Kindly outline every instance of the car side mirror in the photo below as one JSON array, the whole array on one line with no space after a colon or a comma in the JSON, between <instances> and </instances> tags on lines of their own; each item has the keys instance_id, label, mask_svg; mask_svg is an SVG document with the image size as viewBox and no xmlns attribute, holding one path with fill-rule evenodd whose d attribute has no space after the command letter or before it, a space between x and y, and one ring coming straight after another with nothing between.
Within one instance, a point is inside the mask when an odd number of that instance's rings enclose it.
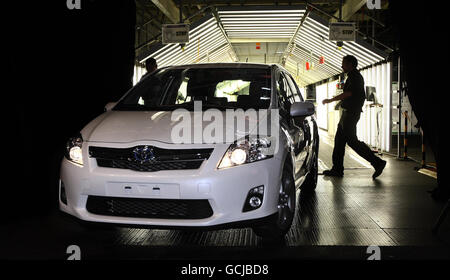
<instances>
[{"instance_id":1,"label":"car side mirror","mask_svg":"<svg viewBox=\"0 0 450 280\"><path fill-rule=\"evenodd\" d=\"M315 112L315 107L313 103L307 102L296 102L292 104L290 108L290 115L293 117L304 117L313 115Z\"/></svg>"},{"instance_id":2,"label":"car side mirror","mask_svg":"<svg viewBox=\"0 0 450 280\"><path fill-rule=\"evenodd\" d=\"M110 102L106 104L104 110L105 108L105 112L110 111L116 106L117 102Z\"/></svg>"}]
</instances>

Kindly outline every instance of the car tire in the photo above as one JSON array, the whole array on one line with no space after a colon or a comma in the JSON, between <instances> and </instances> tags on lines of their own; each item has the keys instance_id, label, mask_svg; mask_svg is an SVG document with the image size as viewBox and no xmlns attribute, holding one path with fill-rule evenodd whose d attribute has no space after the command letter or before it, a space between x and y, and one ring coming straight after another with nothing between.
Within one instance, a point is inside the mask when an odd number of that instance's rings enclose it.
<instances>
[{"instance_id":1,"label":"car tire","mask_svg":"<svg viewBox=\"0 0 450 280\"><path fill-rule=\"evenodd\" d=\"M318 154L316 153L315 152L313 160L312 165L306 177L306 178L301 187L301 192L307 193L311 193L315 191L317 185L318 177Z\"/></svg>"},{"instance_id":2,"label":"car tire","mask_svg":"<svg viewBox=\"0 0 450 280\"><path fill-rule=\"evenodd\" d=\"M296 192L295 183L292 172L292 168L289 164L285 164L280 184L280 189L278 203L278 211L274 218L262 225L253 228L253 230L257 236L264 238L262 239L278 240L284 238L291 226L294 218L295 213L296 201Z\"/></svg>"}]
</instances>

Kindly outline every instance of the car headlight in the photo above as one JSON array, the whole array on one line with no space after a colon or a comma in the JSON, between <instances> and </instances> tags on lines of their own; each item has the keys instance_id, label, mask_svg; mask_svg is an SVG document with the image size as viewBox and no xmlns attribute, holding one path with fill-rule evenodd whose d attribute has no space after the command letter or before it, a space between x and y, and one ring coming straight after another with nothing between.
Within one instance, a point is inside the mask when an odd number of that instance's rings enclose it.
<instances>
[{"instance_id":1,"label":"car headlight","mask_svg":"<svg viewBox=\"0 0 450 280\"><path fill-rule=\"evenodd\" d=\"M224 155L219 164L218 169L221 169L241 165L247 163L255 162L261 160L273 157L272 142L269 137L251 138L246 137L245 139L239 140L230 146Z\"/></svg>"},{"instance_id":2,"label":"car headlight","mask_svg":"<svg viewBox=\"0 0 450 280\"><path fill-rule=\"evenodd\" d=\"M80 134L79 136L73 137L69 139L66 146L65 157L69 160L80 165L83 165L82 148L83 139L82 138Z\"/></svg>"}]
</instances>

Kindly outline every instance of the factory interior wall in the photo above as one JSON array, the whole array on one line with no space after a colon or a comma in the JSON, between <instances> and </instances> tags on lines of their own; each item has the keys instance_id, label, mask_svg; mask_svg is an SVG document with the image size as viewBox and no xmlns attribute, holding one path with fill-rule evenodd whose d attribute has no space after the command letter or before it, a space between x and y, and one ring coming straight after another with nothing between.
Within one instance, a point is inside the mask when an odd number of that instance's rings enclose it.
<instances>
[{"instance_id":1,"label":"factory interior wall","mask_svg":"<svg viewBox=\"0 0 450 280\"><path fill-rule=\"evenodd\" d=\"M372 86L376 88L375 101L366 101L363 107L363 112L357 126L357 132L358 138L362 140L369 145L373 147L379 147L384 151L389 151L391 146L392 117L391 102L392 83L391 79L392 63L385 63L360 71L365 81L365 86ZM383 107L376 106L372 106L376 103L381 105Z\"/></svg>"},{"instance_id":2,"label":"factory interior wall","mask_svg":"<svg viewBox=\"0 0 450 280\"><path fill-rule=\"evenodd\" d=\"M379 147L384 151L389 151L391 144L391 126L392 122L391 103L391 77L392 63L384 63L363 70L361 73L364 78L366 86L374 86L376 89L376 102L384 106L380 107L369 106L375 102L366 101L364 105L360 120L357 126L357 132L358 138L373 147ZM317 120L319 128L327 131L329 136L333 137L335 135L341 112L336 107L336 102L323 105L322 100L333 97L341 93L337 88L338 81L336 80L316 86L316 102Z\"/></svg>"}]
</instances>

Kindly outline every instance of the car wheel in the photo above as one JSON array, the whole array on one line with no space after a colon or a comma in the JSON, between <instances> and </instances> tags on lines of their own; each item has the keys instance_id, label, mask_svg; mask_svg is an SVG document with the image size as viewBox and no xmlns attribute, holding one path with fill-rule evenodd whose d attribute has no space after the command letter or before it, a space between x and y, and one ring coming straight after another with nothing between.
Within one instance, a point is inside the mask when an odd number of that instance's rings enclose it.
<instances>
[{"instance_id":1,"label":"car wheel","mask_svg":"<svg viewBox=\"0 0 450 280\"><path fill-rule=\"evenodd\" d=\"M306 178L301 187L301 191L307 193L314 192L316 188L318 179L318 156L315 152L312 165Z\"/></svg>"},{"instance_id":2,"label":"car wheel","mask_svg":"<svg viewBox=\"0 0 450 280\"><path fill-rule=\"evenodd\" d=\"M295 182L293 178L292 172L292 168L290 165L286 164L284 168L280 184L279 196L278 201L278 211L272 220L263 225L253 228L255 234L263 238L274 239L279 239L284 237L284 236L289 230L292 224L295 212L296 200L296 195Z\"/></svg>"}]
</instances>

